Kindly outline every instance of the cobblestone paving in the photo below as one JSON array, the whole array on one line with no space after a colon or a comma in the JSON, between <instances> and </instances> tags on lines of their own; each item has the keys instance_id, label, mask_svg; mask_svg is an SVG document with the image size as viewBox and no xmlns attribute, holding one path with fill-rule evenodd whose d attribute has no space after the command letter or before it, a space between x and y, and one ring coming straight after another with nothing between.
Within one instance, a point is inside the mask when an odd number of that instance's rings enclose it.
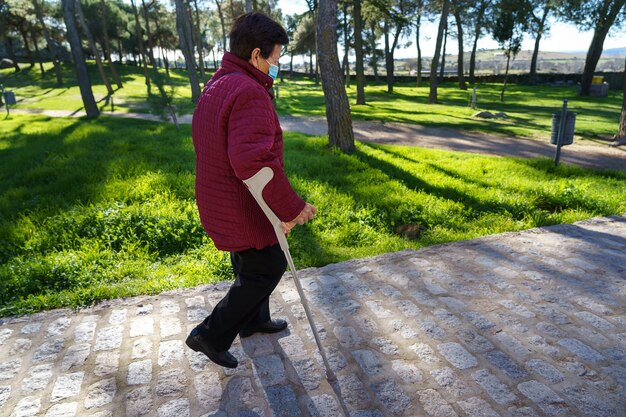
<instances>
[{"instance_id":1,"label":"cobblestone paving","mask_svg":"<svg viewBox=\"0 0 626 417\"><path fill-rule=\"evenodd\" d=\"M344 408L354 417L445 417L626 416L626 217L615 216L567 225L510 233L414 251L406 251L301 271L301 275L343 397L339 401L324 375L323 367L292 280L286 275L271 300L274 316L288 319L289 329L277 335L258 335L237 341L232 350L241 363L234 371L219 367L183 346L188 331L211 310L228 288L228 282L153 296L110 301L80 312L63 310L4 320L0 326L0 415L8 417L29 416L55 417L174 416L253 417L339 416Z\"/></svg>"}]
</instances>

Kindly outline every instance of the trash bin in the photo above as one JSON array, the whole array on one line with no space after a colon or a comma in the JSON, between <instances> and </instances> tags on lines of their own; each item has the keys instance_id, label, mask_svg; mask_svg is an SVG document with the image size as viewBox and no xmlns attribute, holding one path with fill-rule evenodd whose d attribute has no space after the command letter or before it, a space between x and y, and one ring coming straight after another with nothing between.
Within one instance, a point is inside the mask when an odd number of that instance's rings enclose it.
<instances>
[{"instance_id":1,"label":"trash bin","mask_svg":"<svg viewBox=\"0 0 626 417\"><path fill-rule=\"evenodd\" d=\"M566 123L561 145L566 145L573 144L573 140L575 127L576 113L567 111L566 116ZM550 143L554 145L558 145L558 137L560 125L561 117L561 113L553 113L552 118L552 125L551 138Z\"/></svg>"},{"instance_id":2,"label":"trash bin","mask_svg":"<svg viewBox=\"0 0 626 417\"><path fill-rule=\"evenodd\" d=\"M3 98L3 101L8 105L14 105L16 104L16 100L15 93L12 91L4 91L2 94Z\"/></svg>"}]
</instances>

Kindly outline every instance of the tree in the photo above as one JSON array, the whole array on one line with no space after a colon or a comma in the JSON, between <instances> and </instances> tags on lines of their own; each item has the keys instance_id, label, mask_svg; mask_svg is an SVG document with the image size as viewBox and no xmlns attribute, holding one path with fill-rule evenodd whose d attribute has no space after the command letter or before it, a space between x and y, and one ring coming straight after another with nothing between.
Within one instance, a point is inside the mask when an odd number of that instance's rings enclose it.
<instances>
[{"instance_id":1,"label":"tree","mask_svg":"<svg viewBox=\"0 0 626 417\"><path fill-rule=\"evenodd\" d=\"M138 44L144 72L145 82L149 90L151 85L147 67L146 56L143 41L142 29L140 24L138 12L134 0L131 0L132 7L135 21L135 35L137 39Z\"/></svg>"},{"instance_id":2,"label":"tree","mask_svg":"<svg viewBox=\"0 0 626 417\"><path fill-rule=\"evenodd\" d=\"M337 147L347 153L355 151L354 136L348 99L344 86L337 51L337 0L320 0L317 9L317 54L321 70L322 85L326 104L326 115L328 123L329 147Z\"/></svg>"},{"instance_id":3,"label":"tree","mask_svg":"<svg viewBox=\"0 0 626 417\"><path fill-rule=\"evenodd\" d=\"M356 85L357 89L356 102L357 105L366 105L364 85L365 87L365 81L363 53L362 21L361 8L361 0L354 0L354 7L353 11L354 23L354 38L355 44L356 66Z\"/></svg>"},{"instance_id":4,"label":"tree","mask_svg":"<svg viewBox=\"0 0 626 417\"><path fill-rule=\"evenodd\" d=\"M492 12L492 0L480 0L476 3L474 3L474 7L470 9L469 17L473 24L473 34L474 36L472 50L470 58L469 77L469 82L472 86L475 82L475 75L476 59L477 45L485 27L484 23L487 16L489 16Z\"/></svg>"},{"instance_id":5,"label":"tree","mask_svg":"<svg viewBox=\"0 0 626 417\"><path fill-rule=\"evenodd\" d=\"M108 77L105 72L102 63L99 51L98 51L94 40L91 31L88 26L81 5L80 0L76 0L76 9L78 17L78 20L88 41L88 44L94 57L96 61L96 64L102 80L104 84L107 89L108 95L112 95L114 92L109 81Z\"/></svg>"},{"instance_id":6,"label":"tree","mask_svg":"<svg viewBox=\"0 0 626 417\"><path fill-rule=\"evenodd\" d=\"M418 0L415 5L416 7L416 19L415 23L416 29L416 36L415 36L417 52L417 69L416 67L417 75L417 84L418 88L421 84L422 78L422 58L420 38L420 32L422 20L424 13L424 0Z\"/></svg>"},{"instance_id":7,"label":"tree","mask_svg":"<svg viewBox=\"0 0 626 417\"><path fill-rule=\"evenodd\" d=\"M88 74L81 43L75 18L75 0L62 0L62 4L67 32L67 37L70 45L82 99L87 116L91 118L99 116L99 111L93 95L91 84Z\"/></svg>"},{"instance_id":8,"label":"tree","mask_svg":"<svg viewBox=\"0 0 626 417\"><path fill-rule=\"evenodd\" d=\"M195 21L195 26L194 31L195 35L198 54L199 62L199 67L201 80L205 80L204 58L203 49L203 45L201 37L200 18L200 11L198 5L198 0L193 0L194 5Z\"/></svg>"},{"instance_id":9,"label":"tree","mask_svg":"<svg viewBox=\"0 0 626 417\"><path fill-rule=\"evenodd\" d=\"M511 58L514 58L520 50L523 39L523 34L528 28L528 20L532 10L532 6L529 1L521 0L501 0L497 6L498 14L493 26L492 33L493 37L504 50L507 61L504 81L499 100L503 101L509 72Z\"/></svg>"},{"instance_id":10,"label":"tree","mask_svg":"<svg viewBox=\"0 0 626 417\"><path fill-rule=\"evenodd\" d=\"M589 47L581 80L581 89L580 94L584 96L589 95L593 76L598 62L602 53L604 41L609 31L613 26L624 27L620 24L626 21L626 14L623 10L626 4L626 0L564 0L563 13L566 19L575 23L583 30L594 29L594 34L591 43Z\"/></svg>"},{"instance_id":11,"label":"tree","mask_svg":"<svg viewBox=\"0 0 626 417\"><path fill-rule=\"evenodd\" d=\"M449 10L449 0L443 0L442 9L438 30L438 32L434 54L431 64L430 73L429 77L430 81L429 104L437 104L437 71L439 58L443 40L444 30L447 25L448 14Z\"/></svg>"},{"instance_id":12,"label":"tree","mask_svg":"<svg viewBox=\"0 0 626 417\"><path fill-rule=\"evenodd\" d=\"M42 32L46 41L47 49L50 56L53 62L54 69L57 82L57 86L61 86L63 84L62 75L60 67L60 64L57 53L57 49L53 43L52 38L43 18L43 14L42 7L38 0L33 0L33 4L37 20L41 26Z\"/></svg>"},{"instance_id":13,"label":"tree","mask_svg":"<svg viewBox=\"0 0 626 417\"><path fill-rule=\"evenodd\" d=\"M617 134L616 133L614 145L622 145L626 144L626 60L624 66L623 89L623 102L621 112L620 123Z\"/></svg>"},{"instance_id":14,"label":"tree","mask_svg":"<svg viewBox=\"0 0 626 417\"><path fill-rule=\"evenodd\" d=\"M109 40L107 20L107 7L104 0L101 0L100 4L101 8L102 30L104 44L103 49L104 54L118 89L123 87L121 79L111 58L111 49Z\"/></svg>"},{"instance_id":15,"label":"tree","mask_svg":"<svg viewBox=\"0 0 626 417\"><path fill-rule=\"evenodd\" d=\"M458 59L457 63L458 75L459 88L462 90L467 90L467 86L465 82L464 75L464 50L463 29L462 22L461 11L465 9L465 5L463 4L462 0L452 0L453 8L453 12L455 19L457 27L458 53Z\"/></svg>"},{"instance_id":16,"label":"tree","mask_svg":"<svg viewBox=\"0 0 626 417\"><path fill-rule=\"evenodd\" d=\"M401 36L405 30L409 26L407 18L408 6L409 6L405 0L389 0L377 4L385 9L380 9L384 13L383 32L385 43L385 60L387 76L387 93L393 93L394 77L394 54ZM390 40L391 29L395 29L392 43Z\"/></svg>"},{"instance_id":17,"label":"tree","mask_svg":"<svg viewBox=\"0 0 626 417\"><path fill-rule=\"evenodd\" d=\"M547 22L547 18L553 10L555 0L544 0L543 2L535 3L535 9L531 13L531 23L530 27L535 35L535 43L531 63L529 75L532 83L536 83L537 62L540 42L542 37L549 29Z\"/></svg>"},{"instance_id":18,"label":"tree","mask_svg":"<svg viewBox=\"0 0 626 417\"><path fill-rule=\"evenodd\" d=\"M177 29L179 36L180 48L184 56L192 92L192 102L196 103L201 93L198 78L196 72L193 51L193 35L191 21L183 0L175 0L176 8L176 15Z\"/></svg>"}]
</instances>

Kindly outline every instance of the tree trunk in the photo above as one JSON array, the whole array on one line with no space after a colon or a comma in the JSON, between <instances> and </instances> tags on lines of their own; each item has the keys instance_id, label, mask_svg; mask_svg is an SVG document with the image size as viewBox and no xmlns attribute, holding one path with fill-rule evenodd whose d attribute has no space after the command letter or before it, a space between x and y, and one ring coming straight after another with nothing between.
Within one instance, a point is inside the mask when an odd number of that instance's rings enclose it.
<instances>
[{"instance_id":1,"label":"tree trunk","mask_svg":"<svg viewBox=\"0 0 626 417\"><path fill-rule=\"evenodd\" d=\"M97 117L100 113L93 95L91 84L88 74L82 49L81 43L75 18L75 0L62 0L62 5L67 32L67 36L71 49L82 99L86 113L89 118Z\"/></svg>"},{"instance_id":2,"label":"tree trunk","mask_svg":"<svg viewBox=\"0 0 626 417\"><path fill-rule=\"evenodd\" d=\"M507 61L503 85L500 96L500 101L503 102L504 98L505 91L507 84L508 75L509 71L511 54L512 53L510 49L506 53L507 57Z\"/></svg>"},{"instance_id":3,"label":"tree trunk","mask_svg":"<svg viewBox=\"0 0 626 417\"><path fill-rule=\"evenodd\" d=\"M35 50L38 62L39 62L42 79L45 75L45 71L43 65L41 53L38 46L38 41L35 30L33 27L32 32L32 37Z\"/></svg>"},{"instance_id":4,"label":"tree trunk","mask_svg":"<svg viewBox=\"0 0 626 417\"><path fill-rule=\"evenodd\" d=\"M76 9L78 17L84 33L87 38L90 49L95 58L98 70L101 78L107 90L108 95L112 95L114 93L107 75L106 74L103 67L99 51L97 49L94 39L85 19L80 0L76 0Z\"/></svg>"},{"instance_id":5,"label":"tree trunk","mask_svg":"<svg viewBox=\"0 0 626 417\"><path fill-rule=\"evenodd\" d=\"M416 36L417 58L417 87L420 87L422 80L422 56L420 40L420 31L421 25L422 9L421 4L418 9L417 17L416 22Z\"/></svg>"},{"instance_id":6,"label":"tree trunk","mask_svg":"<svg viewBox=\"0 0 626 417\"><path fill-rule=\"evenodd\" d=\"M350 79L349 56L349 37L348 32L347 13L348 15L347 6L347 2L344 2L343 11L343 18L344 40L344 48L343 69L345 72L345 84L348 89L350 86Z\"/></svg>"},{"instance_id":7,"label":"tree trunk","mask_svg":"<svg viewBox=\"0 0 626 417\"><path fill-rule=\"evenodd\" d=\"M467 86L464 77L464 55L463 34L463 30L459 7L458 6L458 0L454 0L454 16L456 21L457 29L458 51L458 72L457 70L458 75L459 89L463 90L467 90Z\"/></svg>"},{"instance_id":8,"label":"tree trunk","mask_svg":"<svg viewBox=\"0 0 626 417\"><path fill-rule=\"evenodd\" d=\"M253 11L253 7L252 0L246 0L245 3L245 9L246 13L249 13Z\"/></svg>"},{"instance_id":9,"label":"tree trunk","mask_svg":"<svg viewBox=\"0 0 626 417\"><path fill-rule=\"evenodd\" d=\"M34 58L29 46L27 34L25 30L20 29L19 31L22 37L23 42L24 44L24 48L26 52L30 65L28 66L31 68L35 66L35 63Z\"/></svg>"},{"instance_id":10,"label":"tree trunk","mask_svg":"<svg viewBox=\"0 0 626 417\"><path fill-rule=\"evenodd\" d=\"M48 30L43 19L43 18L38 0L34 0L33 2L37 19L41 26L47 44L47 48L49 52L52 59L54 65L55 73L57 80L57 86L61 86L63 83L59 60L56 51L56 49L53 44Z\"/></svg>"},{"instance_id":11,"label":"tree trunk","mask_svg":"<svg viewBox=\"0 0 626 417\"><path fill-rule=\"evenodd\" d=\"M580 96L589 96L593 76L598 62L601 56L603 48L603 44L606 37L616 18L625 4L626 0L617 0L611 2L608 6L608 10L603 10L599 12L602 17L595 28L593 38L587 54L585 65L582 76L581 83L581 89Z\"/></svg>"},{"instance_id":12,"label":"tree trunk","mask_svg":"<svg viewBox=\"0 0 626 417\"><path fill-rule=\"evenodd\" d=\"M313 50L309 51L309 77L312 78L313 78L314 74L313 63L312 56L313 58Z\"/></svg>"},{"instance_id":13,"label":"tree trunk","mask_svg":"<svg viewBox=\"0 0 626 417\"><path fill-rule=\"evenodd\" d=\"M430 84L429 103L433 104L437 103L437 72L439 56L443 39L443 35L447 20L449 8L449 0L443 0L442 14L441 15L439 24L435 50L431 65L429 79L430 77Z\"/></svg>"},{"instance_id":14,"label":"tree trunk","mask_svg":"<svg viewBox=\"0 0 626 417\"><path fill-rule=\"evenodd\" d=\"M447 47L448 29L448 25L446 20L446 26L444 30L443 49L441 57L441 63L439 79L440 79L440 84L444 82L445 60L446 51Z\"/></svg>"},{"instance_id":15,"label":"tree trunk","mask_svg":"<svg viewBox=\"0 0 626 417\"><path fill-rule=\"evenodd\" d=\"M194 0L195 12L196 27L197 41L197 48L199 60L199 67L201 80L203 83L206 78L205 75L204 60L203 45L200 25L199 10L197 0Z\"/></svg>"},{"instance_id":16,"label":"tree trunk","mask_svg":"<svg viewBox=\"0 0 626 417\"><path fill-rule=\"evenodd\" d=\"M9 58L13 63L14 68L14 72L19 72L20 68L14 53L12 37L7 37L5 41L5 44Z\"/></svg>"},{"instance_id":17,"label":"tree trunk","mask_svg":"<svg viewBox=\"0 0 626 417\"><path fill-rule=\"evenodd\" d=\"M218 15L219 15L222 32L223 48L223 52L227 51L226 38L225 19L223 14L222 5L221 1L217 0L215 0L216 6L218 11Z\"/></svg>"},{"instance_id":18,"label":"tree trunk","mask_svg":"<svg viewBox=\"0 0 626 417\"><path fill-rule=\"evenodd\" d=\"M626 61L624 65L623 89L623 101L621 113L620 123L618 131L616 138L618 141L622 138L622 144L626 144Z\"/></svg>"},{"instance_id":19,"label":"tree trunk","mask_svg":"<svg viewBox=\"0 0 626 417\"><path fill-rule=\"evenodd\" d=\"M362 23L361 10L361 0L354 0L354 8L353 12L354 22L355 51L356 59L356 87L357 91L356 100L356 105L364 105L366 104L364 88L365 84L364 66L363 57Z\"/></svg>"},{"instance_id":20,"label":"tree trunk","mask_svg":"<svg viewBox=\"0 0 626 417\"><path fill-rule=\"evenodd\" d=\"M380 82L380 79L378 71L378 55L376 47L376 43L375 27L376 23L372 22L371 24L372 38L371 36L372 57L370 61L373 71L375 78L376 83Z\"/></svg>"},{"instance_id":21,"label":"tree trunk","mask_svg":"<svg viewBox=\"0 0 626 417\"><path fill-rule=\"evenodd\" d=\"M144 0L142 0L142 10L146 27L146 32L148 48L147 51L148 57L150 60L150 64L154 67L156 67L153 49L152 38L151 33L148 16L148 11L145 4Z\"/></svg>"},{"instance_id":22,"label":"tree trunk","mask_svg":"<svg viewBox=\"0 0 626 417\"><path fill-rule=\"evenodd\" d=\"M180 48L184 56L192 92L192 102L196 103L201 93L198 78L196 72L193 54L192 28L189 16L183 0L176 0L176 25L179 36Z\"/></svg>"},{"instance_id":23,"label":"tree trunk","mask_svg":"<svg viewBox=\"0 0 626 417\"><path fill-rule=\"evenodd\" d=\"M123 87L121 79L112 60L111 55L111 50L107 27L106 12L106 8L105 1L101 0L101 6L103 33L104 44L105 44L104 50L104 54L118 89ZM120 60L121 62L121 55Z\"/></svg>"},{"instance_id":24,"label":"tree trunk","mask_svg":"<svg viewBox=\"0 0 626 417\"><path fill-rule=\"evenodd\" d=\"M385 66L386 70L387 90L388 93L393 93L393 59L391 55L389 40L389 27L387 19L385 19L383 29L384 34L385 50Z\"/></svg>"},{"instance_id":25,"label":"tree trunk","mask_svg":"<svg viewBox=\"0 0 626 417\"><path fill-rule=\"evenodd\" d=\"M475 30L473 45L471 54L470 58L469 79L469 83L474 86L475 80L476 54L478 41L480 38L484 16L488 2L483 0L480 4L478 15L476 19Z\"/></svg>"},{"instance_id":26,"label":"tree trunk","mask_svg":"<svg viewBox=\"0 0 626 417\"><path fill-rule=\"evenodd\" d=\"M536 84L537 74L537 63L540 43L543 33L545 27L545 23L550 12L550 3L546 3L543 15L539 23L532 57L529 76L532 84Z\"/></svg>"},{"instance_id":27,"label":"tree trunk","mask_svg":"<svg viewBox=\"0 0 626 417\"><path fill-rule=\"evenodd\" d=\"M169 67L169 63L167 58L167 54L164 47L163 47L161 38L159 38L159 46L161 53L161 58L163 62L167 77L170 77ZM157 31L157 33L161 33L158 16L155 16L155 27Z\"/></svg>"},{"instance_id":28,"label":"tree trunk","mask_svg":"<svg viewBox=\"0 0 626 417\"><path fill-rule=\"evenodd\" d=\"M150 78L148 72L147 63L145 57L145 50L144 48L142 30L140 24L138 12L135 4L134 0L131 0L131 4L132 6L135 19L136 29L136 35L143 68L144 72L145 79L145 83L148 87L149 91L151 86Z\"/></svg>"},{"instance_id":29,"label":"tree trunk","mask_svg":"<svg viewBox=\"0 0 626 417\"><path fill-rule=\"evenodd\" d=\"M355 151L354 136L348 99L343 83L337 51L337 36L336 32L337 22L337 0L320 0L318 7L317 24L317 54L321 69L322 84L325 98L329 137L329 147L337 147L346 153Z\"/></svg>"}]
</instances>

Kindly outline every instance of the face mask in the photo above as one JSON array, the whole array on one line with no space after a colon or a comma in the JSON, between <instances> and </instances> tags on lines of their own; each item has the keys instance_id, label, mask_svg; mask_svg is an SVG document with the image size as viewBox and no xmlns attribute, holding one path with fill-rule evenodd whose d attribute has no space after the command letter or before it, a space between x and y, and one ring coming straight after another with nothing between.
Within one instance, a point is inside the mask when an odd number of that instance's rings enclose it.
<instances>
[{"instance_id":1,"label":"face mask","mask_svg":"<svg viewBox=\"0 0 626 417\"><path fill-rule=\"evenodd\" d=\"M266 63L267 61L269 65L269 71L268 75L274 80L276 79L279 71L279 67L276 65L270 64L266 59Z\"/></svg>"}]
</instances>

